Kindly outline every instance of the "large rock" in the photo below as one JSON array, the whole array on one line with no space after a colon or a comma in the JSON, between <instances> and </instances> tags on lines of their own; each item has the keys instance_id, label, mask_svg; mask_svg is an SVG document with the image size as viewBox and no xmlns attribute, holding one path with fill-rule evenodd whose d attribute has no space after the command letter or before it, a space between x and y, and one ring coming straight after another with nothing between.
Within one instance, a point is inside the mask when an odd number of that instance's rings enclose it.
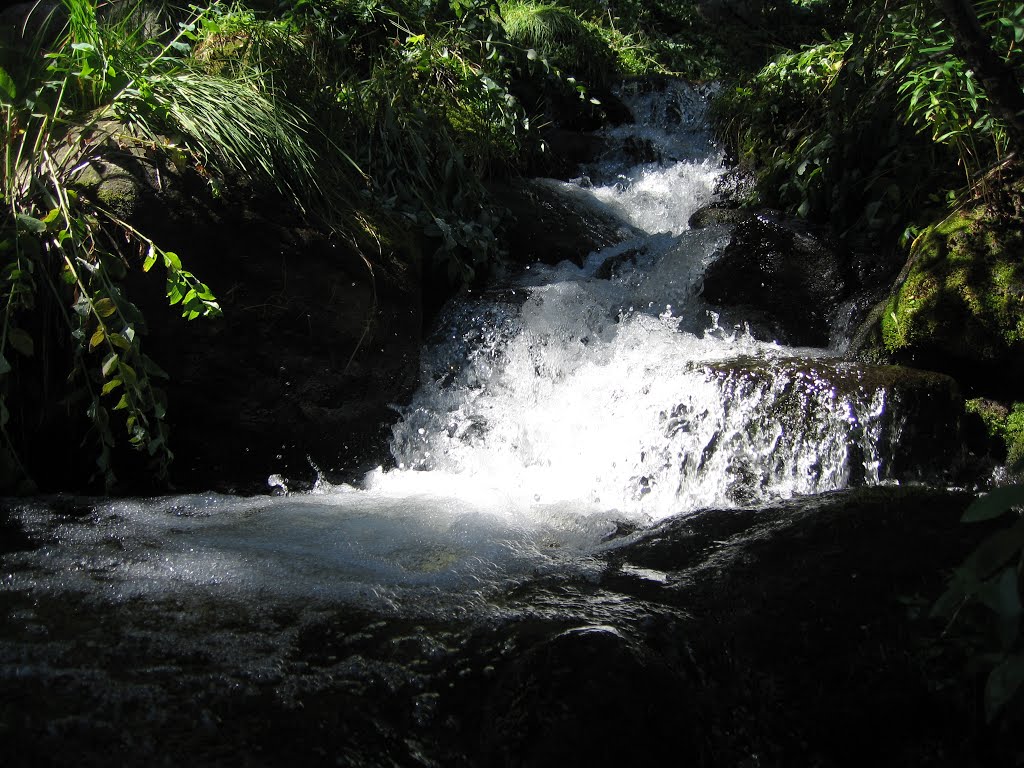
<instances>
[{"instance_id":1,"label":"large rock","mask_svg":"<svg viewBox=\"0 0 1024 768\"><path fill-rule=\"evenodd\" d=\"M973 481L974 466L968 461L962 425L964 403L956 382L948 375L898 366L868 365L829 359L789 359L778 361L750 357L704 364L707 375L721 381L723 390L730 392L739 407L749 409L751 400L760 399L772 425L781 424L785 434L778 437L772 453L779 453L795 438L818 447L819 462L827 464L826 447L837 422L826 417L827 412L842 414L838 421L845 427L845 474L851 486L869 481L928 482ZM737 455L733 462L737 501L743 501L745 484L756 483L766 469L763 457ZM750 431L764 426L752 420Z\"/></svg>"},{"instance_id":2,"label":"large rock","mask_svg":"<svg viewBox=\"0 0 1024 768\"><path fill-rule=\"evenodd\" d=\"M1018 219L1001 217L985 205L953 214L921 235L915 242L909 260L890 297L877 316L873 341L876 348L881 347L895 360L952 374L970 391L998 398L1018 399L1024 384L1024 264L1019 256L1024 248L1024 232Z\"/></svg>"},{"instance_id":3,"label":"large rock","mask_svg":"<svg viewBox=\"0 0 1024 768\"><path fill-rule=\"evenodd\" d=\"M507 241L512 262L526 265L537 262L556 264L564 260L580 265L590 253L621 242L639 234L636 229L574 185L549 179L536 179L504 185L495 185L490 189L496 203L507 208L509 213Z\"/></svg>"},{"instance_id":4,"label":"large rock","mask_svg":"<svg viewBox=\"0 0 1024 768\"><path fill-rule=\"evenodd\" d=\"M722 256L707 269L703 284L703 297L711 303L736 310L737 316L752 323L754 330L784 343L811 346L823 346L829 343L829 317L840 301L850 295L851 289L840 254L825 238L802 221L764 212L740 222Z\"/></svg>"},{"instance_id":5,"label":"large rock","mask_svg":"<svg viewBox=\"0 0 1024 768\"><path fill-rule=\"evenodd\" d=\"M217 196L196 172L178 169L164 158L143 156L143 150L112 147L82 169L74 181L83 196L93 198L180 257L185 267L210 286L224 311L224 318L186 322L177 307L168 307L161 274L130 271L124 279L124 291L145 317L142 350L169 373L167 422L174 454L170 482L177 489L266 490L268 475L282 474L294 487L308 485L317 477L312 463L326 471L358 473L387 459L388 425L397 417L391 405L405 398L417 384L423 317L420 239L393 222L377 220L378 236L343 236L313 226L275 193L235 180ZM70 408L51 392L34 412L44 413L39 423L18 425L19 454L40 487L56 489L84 488L96 467L83 403ZM114 427L119 444L115 466L124 491L153 490L147 455L129 450L122 426ZM26 377L22 383L29 399L39 378ZM95 131L110 133L110 126L99 125Z\"/></svg>"},{"instance_id":6,"label":"large rock","mask_svg":"<svg viewBox=\"0 0 1024 768\"><path fill-rule=\"evenodd\" d=\"M959 520L972 495L967 493L892 485L782 501L756 509L706 510L630 534L590 557L586 573L555 567L470 593L425 586L416 606L368 580L349 600L295 588L285 571L256 590L202 573L176 577L160 547L160 531L136 529L105 507L62 505L46 515L18 514L12 527L38 551L0 554L8 579L0 581L0 725L6 766L221 765L237 762L263 766L658 766L999 766L1016 764L1024 702L989 724L979 703L989 662L970 645L986 641L989 615L965 609L952 627L928 616L952 569L1000 522L965 525ZM292 550L228 545L218 566L244 575L254 565L299 560ZM166 513L178 557L191 538L171 508ZM258 504L249 524L260 529Z\"/></svg>"},{"instance_id":7,"label":"large rock","mask_svg":"<svg viewBox=\"0 0 1024 768\"><path fill-rule=\"evenodd\" d=\"M697 754L694 734L697 724L692 685L684 671L674 667L665 659L611 626L583 625L540 641L513 659L488 693L481 737L486 765L531 768L559 765L656 765L667 752L678 765L693 765Z\"/></svg>"}]
</instances>

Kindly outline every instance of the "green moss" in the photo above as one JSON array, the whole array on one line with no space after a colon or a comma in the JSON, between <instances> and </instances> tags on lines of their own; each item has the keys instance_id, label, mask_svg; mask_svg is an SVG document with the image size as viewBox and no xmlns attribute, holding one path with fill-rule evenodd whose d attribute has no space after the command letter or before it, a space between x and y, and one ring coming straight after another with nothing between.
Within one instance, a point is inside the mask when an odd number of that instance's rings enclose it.
<instances>
[{"instance_id":1,"label":"green moss","mask_svg":"<svg viewBox=\"0 0 1024 768\"><path fill-rule=\"evenodd\" d=\"M910 271L888 303L881 320L883 342L890 352L907 351L944 352L961 358L991 360L1015 351L1024 343L1024 263L1019 256L1024 250L1024 235L1019 221L996 216L983 205L957 213L923 232L913 246Z\"/></svg>"},{"instance_id":2,"label":"green moss","mask_svg":"<svg viewBox=\"0 0 1024 768\"><path fill-rule=\"evenodd\" d=\"M1014 472L1019 472L1024 469L1024 403L1014 403L1006 421L1007 466Z\"/></svg>"},{"instance_id":3,"label":"green moss","mask_svg":"<svg viewBox=\"0 0 1024 768\"><path fill-rule=\"evenodd\" d=\"M1005 448L1006 464L1012 472L1018 473L1024 470L1024 403L1017 402L1008 406L998 402L982 398L965 401L965 411L978 417L984 426L987 434L996 444Z\"/></svg>"},{"instance_id":4,"label":"green moss","mask_svg":"<svg viewBox=\"0 0 1024 768\"><path fill-rule=\"evenodd\" d=\"M991 438L1006 441L1006 423L1009 412L1008 408L1002 404L995 401L983 398L975 398L965 402L965 412L978 416L984 426L987 434Z\"/></svg>"}]
</instances>

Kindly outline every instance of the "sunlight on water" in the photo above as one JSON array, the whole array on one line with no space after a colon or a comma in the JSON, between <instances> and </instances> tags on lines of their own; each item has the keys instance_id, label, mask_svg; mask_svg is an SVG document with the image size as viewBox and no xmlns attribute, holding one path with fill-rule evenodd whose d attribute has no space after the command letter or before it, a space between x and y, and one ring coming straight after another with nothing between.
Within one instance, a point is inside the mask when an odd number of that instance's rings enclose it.
<instances>
[{"instance_id":1,"label":"sunlight on water","mask_svg":"<svg viewBox=\"0 0 1024 768\"><path fill-rule=\"evenodd\" d=\"M675 514L713 506L735 506L885 480L886 392L857 385L837 386L844 373L823 358L827 350L792 349L754 340L744 327L719 327L717 315L698 298L703 271L729 241L728 229L686 230L692 211L711 200L722 159L706 133L702 94L678 83L663 92L626 94L639 120L609 132L608 142L621 146L569 187L573 195L621 215L624 222L651 233L597 253L581 265L534 266L516 282L450 307L423 360L421 387L394 428L395 469L370 473L359 488L321 484L312 494L247 499L214 495L97 503L85 518L57 519L44 507L27 505L18 513L30 531L52 543L7 576L6 587L47 584L61 590L94 589L119 598L203 587L251 595L265 592L427 602L435 591L462 593L468 607L492 586L554 569L589 577L592 553L623 540L623 532ZM274 474L268 482L280 492L289 481Z\"/></svg>"}]
</instances>

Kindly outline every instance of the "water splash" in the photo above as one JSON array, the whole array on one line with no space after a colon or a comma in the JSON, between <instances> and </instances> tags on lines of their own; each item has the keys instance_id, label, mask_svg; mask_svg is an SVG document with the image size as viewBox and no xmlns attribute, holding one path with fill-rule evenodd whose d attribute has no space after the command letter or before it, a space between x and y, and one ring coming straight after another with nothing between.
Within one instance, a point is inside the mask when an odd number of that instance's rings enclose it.
<instances>
[{"instance_id":1,"label":"water splash","mask_svg":"<svg viewBox=\"0 0 1024 768\"><path fill-rule=\"evenodd\" d=\"M573 193L651 233L591 255L584 265L541 266L471 302L453 303L423 358L421 387L392 431L396 469L371 473L359 488L329 485L319 471L312 494L288 493L288 479L272 474L267 482L280 496L250 499L213 495L95 503L84 517L60 518L46 505L26 504L16 513L36 540L51 542L39 552L14 555L3 588L93 592L120 599L203 589L255 598L266 592L351 599L441 614L477 604L493 587L550 571L594 578L593 553L629 538L628 531L667 516L713 506L733 506L887 480L887 460L902 437L885 385L863 381L822 349L795 349L755 340L743 326L725 327L699 296L701 277L729 240L728 228L686 229L693 210L712 199L722 159L705 129L703 94L677 83L662 91L625 94L639 120L608 133L612 152L570 187Z\"/></svg>"}]
</instances>

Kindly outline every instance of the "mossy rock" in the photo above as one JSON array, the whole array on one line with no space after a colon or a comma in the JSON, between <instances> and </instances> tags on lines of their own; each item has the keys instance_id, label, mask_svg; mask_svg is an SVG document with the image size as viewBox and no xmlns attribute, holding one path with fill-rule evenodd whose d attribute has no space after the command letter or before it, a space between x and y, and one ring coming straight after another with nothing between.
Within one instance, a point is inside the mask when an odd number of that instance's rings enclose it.
<instances>
[{"instance_id":1,"label":"mossy rock","mask_svg":"<svg viewBox=\"0 0 1024 768\"><path fill-rule=\"evenodd\" d=\"M982 398L976 398L965 402L965 409L968 414L978 419L982 425L991 446L993 446L998 460L1004 461L1011 474L1020 475L1024 470L1024 403L1018 402L1009 405Z\"/></svg>"},{"instance_id":2,"label":"mossy rock","mask_svg":"<svg viewBox=\"0 0 1024 768\"><path fill-rule=\"evenodd\" d=\"M1024 349L1024 229L1019 221L995 214L984 205L954 214L925 231L915 242L905 274L881 314L881 339L886 349L901 362L912 362L949 373L982 392L1020 384L1024 370L1020 357ZM998 371L1000 381L985 381Z\"/></svg>"}]
</instances>

